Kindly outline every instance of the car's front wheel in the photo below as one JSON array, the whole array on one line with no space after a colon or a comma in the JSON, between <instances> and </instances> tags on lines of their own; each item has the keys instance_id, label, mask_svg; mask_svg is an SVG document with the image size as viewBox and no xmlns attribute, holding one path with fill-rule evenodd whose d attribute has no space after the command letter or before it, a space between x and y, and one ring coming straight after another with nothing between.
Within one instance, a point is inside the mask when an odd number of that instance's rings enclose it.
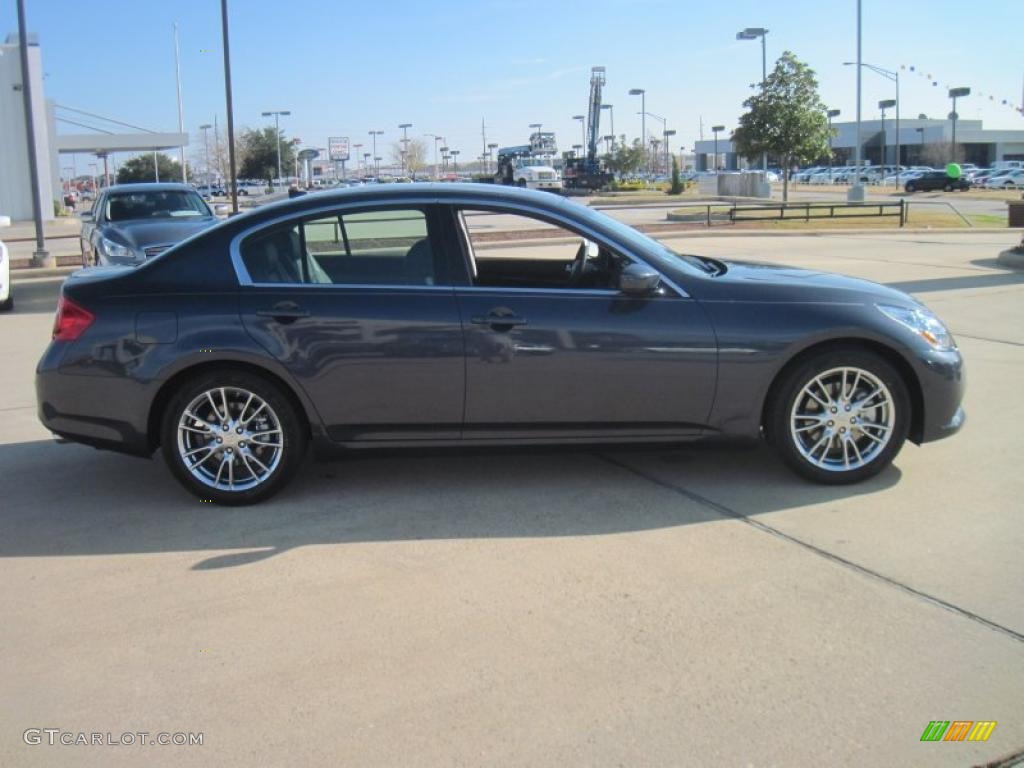
<instances>
[{"instance_id":1,"label":"car's front wheel","mask_svg":"<svg viewBox=\"0 0 1024 768\"><path fill-rule=\"evenodd\" d=\"M226 370L207 373L187 383L173 395L163 416L161 438L164 459L178 480L191 492L203 499L229 505L252 504L268 498L283 488L295 473L305 452L307 436L300 414L281 388L261 376L243 371Z\"/></svg>"},{"instance_id":2,"label":"car's front wheel","mask_svg":"<svg viewBox=\"0 0 1024 768\"><path fill-rule=\"evenodd\" d=\"M876 474L892 462L908 436L910 420L910 400L906 384L898 371L879 354L856 348L846 348L818 354L793 367L778 384L767 421L768 433L786 464L809 480L829 484L844 484L858 482Z\"/></svg>"}]
</instances>

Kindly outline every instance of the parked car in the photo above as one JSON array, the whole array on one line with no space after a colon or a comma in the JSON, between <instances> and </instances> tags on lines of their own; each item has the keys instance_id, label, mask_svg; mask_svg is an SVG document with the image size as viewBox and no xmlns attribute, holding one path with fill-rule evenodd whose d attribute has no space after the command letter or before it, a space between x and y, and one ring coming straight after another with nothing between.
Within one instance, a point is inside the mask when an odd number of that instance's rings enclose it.
<instances>
[{"instance_id":1,"label":"parked car","mask_svg":"<svg viewBox=\"0 0 1024 768\"><path fill-rule=\"evenodd\" d=\"M947 192L970 189L972 185L970 180L961 176L955 179L950 177L945 170L922 171L919 176L907 180L903 189L908 193L919 191L943 190Z\"/></svg>"},{"instance_id":2,"label":"parked car","mask_svg":"<svg viewBox=\"0 0 1024 768\"><path fill-rule=\"evenodd\" d=\"M103 190L91 210L81 214L82 224L80 238L83 266L120 264L136 265L160 253L176 243L217 223L214 213L200 195L189 185L177 183L120 184Z\"/></svg>"},{"instance_id":3,"label":"parked car","mask_svg":"<svg viewBox=\"0 0 1024 768\"><path fill-rule=\"evenodd\" d=\"M252 503L272 496L295 474L309 441L324 450L374 447L687 441L706 436L767 437L791 469L812 480L829 484L858 482L886 468L908 438L920 444L956 433L962 424L963 362L953 338L933 312L904 292L862 280L800 269L681 254L594 209L550 194L481 184L377 185L299 197L228 219L137 267L78 271L62 285L52 341L37 367L38 413L45 427L65 439L144 456L160 448L173 475L198 497L224 504ZM516 215L557 225L579 241L564 261L542 254L475 253L464 213L478 211ZM90 384L102 370L102 398Z\"/></svg>"},{"instance_id":4,"label":"parked car","mask_svg":"<svg viewBox=\"0 0 1024 768\"><path fill-rule=\"evenodd\" d=\"M1011 170L989 177L985 184L985 188L994 189L1011 189L1024 188L1024 169Z\"/></svg>"},{"instance_id":5,"label":"parked car","mask_svg":"<svg viewBox=\"0 0 1024 768\"><path fill-rule=\"evenodd\" d=\"M820 166L813 166L806 168L800 169L791 175L791 181L795 183L810 183L811 176L824 168Z\"/></svg>"},{"instance_id":6,"label":"parked car","mask_svg":"<svg viewBox=\"0 0 1024 768\"><path fill-rule=\"evenodd\" d=\"M14 306L14 301L12 291L10 273L10 257L8 249L4 242L0 239L0 312L4 312L12 310Z\"/></svg>"}]
</instances>

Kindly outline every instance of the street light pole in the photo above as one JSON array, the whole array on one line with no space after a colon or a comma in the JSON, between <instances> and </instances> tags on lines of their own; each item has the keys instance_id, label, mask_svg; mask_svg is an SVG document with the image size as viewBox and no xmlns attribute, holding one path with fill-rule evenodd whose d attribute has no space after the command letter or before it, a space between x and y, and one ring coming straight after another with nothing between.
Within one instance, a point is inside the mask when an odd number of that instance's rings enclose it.
<instances>
[{"instance_id":1,"label":"street light pole","mask_svg":"<svg viewBox=\"0 0 1024 768\"><path fill-rule=\"evenodd\" d=\"M404 123L397 126L403 131L403 136L402 140L404 151L402 155L402 175L405 176L408 151L408 142L407 129L413 125L410 123Z\"/></svg>"},{"instance_id":2,"label":"street light pole","mask_svg":"<svg viewBox=\"0 0 1024 768\"><path fill-rule=\"evenodd\" d=\"M236 162L234 137L233 106L231 79L229 41L229 26L227 0L221 0L223 58L225 77L225 87L230 177L229 182L231 186L232 210L234 214L238 214L238 194L236 178Z\"/></svg>"},{"instance_id":3,"label":"street light pole","mask_svg":"<svg viewBox=\"0 0 1024 768\"><path fill-rule=\"evenodd\" d=\"M952 141L950 162L956 162L956 123L958 116L956 109L956 103L957 99L970 95L971 90L968 86L949 89L948 94L952 101L952 112L949 114L952 122L952 130L951 143Z\"/></svg>"},{"instance_id":4,"label":"street light pole","mask_svg":"<svg viewBox=\"0 0 1024 768\"><path fill-rule=\"evenodd\" d=\"M376 153L376 137L379 135L383 135L384 131L382 130L372 130L368 132L372 139L372 152L375 164L375 178L379 183L379 159Z\"/></svg>"},{"instance_id":5,"label":"street light pole","mask_svg":"<svg viewBox=\"0 0 1024 768\"><path fill-rule=\"evenodd\" d=\"M642 118L641 139L641 145L643 149L645 158L648 158L646 143L646 122L645 89L637 88L633 88L628 91L628 95L639 95L641 98L641 114ZM649 170L649 158L648 160L648 172Z\"/></svg>"},{"instance_id":6,"label":"street light pole","mask_svg":"<svg viewBox=\"0 0 1024 768\"><path fill-rule=\"evenodd\" d=\"M613 138L612 137L611 147L610 151L614 151L614 139L615 135L614 122L614 114L613 105L609 104L603 104L601 108L609 110L610 120L610 134Z\"/></svg>"},{"instance_id":7,"label":"street light pole","mask_svg":"<svg viewBox=\"0 0 1024 768\"><path fill-rule=\"evenodd\" d=\"M736 40L754 40L760 38L762 53L762 79L761 84L762 94L764 93L767 78L766 69L766 36L770 31L765 28L756 28L748 27L736 34ZM767 152L762 153L762 169L767 172Z\"/></svg>"},{"instance_id":8,"label":"street light pole","mask_svg":"<svg viewBox=\"0 0 1024 768\"><path fill-rule=\"evenodd\" d=\"M277 158L277 176L278 180L282 179L282 170L280 146L281 139L279 125L279 117L291 115L289 110L281 110L277 111L266 111L261 114L265 117L273 115L275 119L275 142Z\"/></svg>"},{"instance_id":9,"label":"street light pole","mask_svg":"<svg viewBox=\"0 0 1024 768\"><path fill-rule=\"evenodd\" d=\"M46 249L41 205L34 119L32 108L31 79L29 68L28 46L24 0L17 0L18 30L24 116L28 154L33 214L35 229L36 249L32 256L32 265L38 267L52 267L56 265L55 259Z\"/></svg>"},{"instance_id":10,"label":"street light pole","mask_svg":"<svg viewBox=\"0 0 1024 768\"><path fill-rule=\"evenodd\" d=\"M829 184L832 185L833 157L833 140L832 119L840 115L841 111L838 109L829 109L826 113L828 119L829 137Z\"/></svg>"},{"instance_id":11,"label":"street light pole","mask_svg":"<svg viewBox=\"0 0 1024 768\"><path fill-rule=\"evenodd\" d=\"M177 91L178 123L179 133L184 133L184 127L183 106L181 84L180 57L178 30L178 24L176 21L173 26L174 32L175 56L176 79ZM185 147L181 146L180 152L182 179L182 183L187 183L187 167L185 151Z\"/></svg>"},{"instance_id":12,"label":"street light pole","mask_svg":"<svg viewBox=\"0 0 1024 768\"><path fill-rule=\"evenodd\" d=\"M457 161L457 157L460 153L460 150L451 149L449 152L453 159L453 172L457 178L458 170Z\"/></svg>"},{"instance_id":13,"label":"street light pole","mask_svg":"<svg viewBox=\"0 0 1024 768\"><path fill-rule=\"evenodd\" d=\"M663 129L664 145L666 168L666 172L671 172L669 141L670 137L678 133L673 129Z\"/></svg>"}]
</instances>

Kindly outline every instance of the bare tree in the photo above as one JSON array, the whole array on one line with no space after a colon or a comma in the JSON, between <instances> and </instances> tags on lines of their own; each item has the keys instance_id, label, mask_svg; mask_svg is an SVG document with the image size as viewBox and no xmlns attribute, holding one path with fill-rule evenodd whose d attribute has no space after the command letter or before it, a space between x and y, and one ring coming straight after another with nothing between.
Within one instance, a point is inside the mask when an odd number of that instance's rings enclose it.
<instances>
[{"instance_id":1,"label":"bare tree","mask_svg":"<svg viewBox=\"0 0 1024 768\"><path fill-rule=\"evenodd\" d=\"M390 149L390 156L393 163L397 166L403 165L403 148L405 151L404 164L407 172L415 176L417 172L423 168L426 160L427 146L421 139L411 137L406 144L400 141L393 142Z\"/></svg>"}]
</instances>

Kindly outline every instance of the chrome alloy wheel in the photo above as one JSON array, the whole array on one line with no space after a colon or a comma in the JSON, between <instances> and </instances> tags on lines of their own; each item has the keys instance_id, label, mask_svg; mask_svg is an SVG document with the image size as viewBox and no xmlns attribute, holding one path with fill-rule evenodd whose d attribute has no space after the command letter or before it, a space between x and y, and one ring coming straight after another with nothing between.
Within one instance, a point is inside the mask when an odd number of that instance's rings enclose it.
<instances>
[{"instance_id":1,"label":"chrome alloy wheel","mask_svg":"<svg viewBox=\"0 0 1024 768\"><path fill-rule=\"evenodd\" d=\"M221 387L205 391L193 399L183 411L177 427L177 443L179 456L184 466L194 477L207 486L223 491L244 491L260 485L272 475L281 461L283 446L283 435L279 419L267 402L248 390L236 387Z\"/></svg>"},{"instance_id":2,"label":"chrome alloy wheel","mask_svg":"<svg viewBox=\"0 0 1024 768\"><path fill-rule=\"evenodd\" d=\"M813 377L800 391L794 401L790 416L791 435L798 452L811 464L826 471L845 472L860 468L872 462L885 448L893 434L896 418L894 398L880 378L865 370L854 367L842 367L827 370Z\"/></svg>"}]
</instances>

